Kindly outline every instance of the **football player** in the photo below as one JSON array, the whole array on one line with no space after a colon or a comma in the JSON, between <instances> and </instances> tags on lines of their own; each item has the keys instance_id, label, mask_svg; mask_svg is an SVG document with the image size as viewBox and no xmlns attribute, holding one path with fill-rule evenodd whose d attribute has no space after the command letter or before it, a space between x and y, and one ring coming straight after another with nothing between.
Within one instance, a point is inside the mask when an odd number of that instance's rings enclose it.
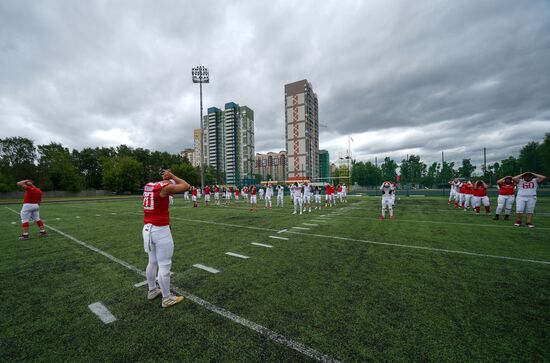
<instances>
[{"instance_id":1,"label":"football player","mask_svg":"<svg viewBox=\"0 0 550 363\"><path fill-rule=\"evenodd\" d=\"M390 216L390 220L394 221L394 212L392 199L392 195L394 191L394 186L388 181L384 181L380 188L382 195L382 206L380 220L385 220L385 212L388 208Z\"/></svg>"},{"instance_id":2,"label":"football player","mask_svg":"<svg viewBox=\"0 0 550 363\"><path fill-rule=\"evenodd\" d=\"M481 204L483 204L487 215L490 213L490 204L489 199L487 195L487 184L480 180L475 183L472 190L473 194L472 199L472 206L476 214L480 214L480 208Z\"/></svg>"},{"instance_id":3,"label":"football player","mask_svg":"<svg viewBox=\"0 0 550 363\"><path fill-rule=\"evenodd\" d=\"M272 204L273 188L271 184L269 183L266 188L265 201L265 208L272 208Z\"/></svg>"},{"instance_id":4,"label":"football player","mask_svg":"<svg viewBox=\"0 0 550 363\"><path fill-rule=\"evenodd\" d=\"M304 211L308 211L311 212L311 186L309 186L308 182L305 182L303 188L303 199Z\"/></svg>"},{"instance_id":5,"label":"football player","mask_svg":"<svg viewBox=\"0 0 550 363\"><path fill-rule=\"evenodd\" d=\"M284 188L282 185L278 185L277 188L277 206L279 207L283 207L284 201Z\"/></svg>"},{"instance_id":6,"label":"football player","mask_svg":"<svg viewBox=\"0 0 550 363\"><path fill-rule=\"evenodd\" d=\"M188 183L172 174L169 169L163 172L163 180L159 182L151 182L145 185L143 196L144 220L143 234L144 248L148 255L148 264L146 270L146 276L149 289L147 297L151 301L162 294L162 300L161 307L166 308L172 306L182 301L184 297L173 295L170 291L170 278L171 260L174 249L174 244L170 229L169 196L176 193L184 192L190 188ZM156 286L155 279L157 276L160 288Z\"/></svg>"},{"instance_id":7,"label":"football player","mask_svg":"<svg viewBox=\"0 0 550 363\"><path fill-rule=\"evenodd\" d=\"M39 237L44 237L47 235L44 224L40 218L39 211L42 195L42 191L34 185L32 180L27 179L17 182L16 185L24 189L25 191L22 209L21 208L20 214L23 232L21 236L19 236L19 240L29 240L29 222L33 219L39 228Z\"/></svg>"},{"instance_id":8,"label":"football player","mask_svg":"<svg viewBox=\"0 0 550 363\"><path fill-rule=\"evenodd\" d=\"M205 203L206 207L208 207L210 202L210 198L211 190L209 186L207 184L204 189L204 193Z\"/></svg>"},{"instance_id":9,"label":"football player","mask_svg":"<svg viewBox=\"0 0 550 363\"><path fill-rule=\"evenodd\" d=\"M505 176L497 181L497 185L499 190L499 195L498 195L496 212L494 220L499 220L499 216L504 208L504 220L508 220L511 212L515 197L514 196L516 185L511 176Z\"/></svg>"},{"instance_id":10,"label":"football player","mask_svg":"<svg viewBox=\"0 0 550 363\"><path fill-rule=\"evenodd\" d=\"M256 197L257 192L256 187L253 185L251 185L249 189L251 195L250 196L250 211L256 211L257 203L257 195Z\"/></svg>"},{"instance_id":11,"label":"football player","mask_svg":"<svg viewBox=\"0 0 550 363\"><path fill-rule=\"evenodd\" d=\"M290 187L290 188L292 192L294 204L294 210L293 214L297 214L297 209L299 209L299 214L301 215L303 211L302 191L302 187L298 185L298 182L295 182L293 186Z\"/></svg>"},{"instance_id":12,"label":"football player","mask_svg":"<svg viewBox=\"0 0 550 363\"><path fill-rule=\"evenodd\" d=\"M530 172L526 172L512 178L515 183L516 181L518 191L516 201L516 222L514 226L520 227L522 223L522 216L524 212L526 215L526 226L531 228L535 226L532 223L532 215L533 215L536 203L536 193L538 184L543 182L546 178L545 176Z\"/></svg>"}]
</instances>

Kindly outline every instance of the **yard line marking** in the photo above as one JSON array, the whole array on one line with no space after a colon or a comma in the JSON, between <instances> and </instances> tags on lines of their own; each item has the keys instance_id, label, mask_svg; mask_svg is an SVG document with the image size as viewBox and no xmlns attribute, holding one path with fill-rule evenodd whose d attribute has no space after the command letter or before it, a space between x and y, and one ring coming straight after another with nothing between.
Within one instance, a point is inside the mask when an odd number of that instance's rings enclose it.
<instances>
[{"instance_id":1,"label":"yard line marking","mask_svg":"<svg viewBox=\"0 0 550 363\"><path fill-rule=\"evenodd\" d=\"M96 302L89 305L88 304L88 308L105 324L108 324L113 322L117 320L116 319L112 313L100 302Z\"/></svg>"},{"instance_id":2,"label":"yard line marking","mask_svg":"<svg viewBox=\"0 0 550 363\"><path fill-rule=\"evenodd\" d=\"M101 216L102 215L96 214L94 215L97 217Z\"/></svg>"},{"instance_id":3,"label":"yard line marking","mask_svg":"<svg viewBox=\"0 0 550 363\"><path fill-rule=\"evenodd\" d=\"M140 287L146 285L147 285L148 281L146 280L135 284L134 283L134 287Z\"/></svg>"},{"instance_id":4,"label":"yard line marking","mask_svg":"<svg viewBox=\"0 0 550 363\"><path fill-rule=\"evenodd\" d=\"M323 363L339 363L340 361L319 351L284 336L274 331L252 321L244 318L225 309L209 302L176 286L172 285L172 290L185 297L189 300L203 307L208 310L226 318L234 322L250 329L264 336L273 341ZM142 276L145 276L145 272L130 264L122 260L117 258L112 255L93 246L79 240L55 228L48 225L47 227L55 231L65 237L87 248L104 256L113 261ZM7 208L15 212L11 208Z\"/></svg>"},{"instance_id":5,"label":"yard line marking","mask_svg":"<svg viewBox=\"0 0 550 363\"><path fill-rule=\"evenodd\" d=\"M56 218L56 220L61 220L61 218Z\"/></svg>"},{"instance_id":6,"label":"yard line marking","mask_svg":"<svg viewBox=\"0 0 550 363\"><path fill-rule=\"evenodd\" d=\"M299 227L296 226L292 227L293 229L306 230L310 230L310 228L306 227Z\"/></svg>"},{"instance_id":7,"label":"yard line marking","mask_svg":"<svg viewBox=\"0 0 550 363\"><path fill-rule=\"evenodd\" d=\"M12 225L16 225L18 223L16 222L11 222Z\"/></svg>"},{"instance_id":8,"label":"yard line marking","mask_svg":"<svg viewBox=\"0 0 550 363\"><path fill-rule=\"evenodd\" d=\"M310 221L321 223L324 222L326 222L326 220L322 220L314 219Z\"/></svg>"},{"instance_id":9,"label":"yard line marking","mask_svg":"<svg viewBox=\"0 0 550 363\"><path fill-rule=\"evenodd\" d=\"M80 219L80 216L76 216L77 219Z\"/></svg>"},{"instance_id":10,"label":"yard line marking","mask_svg":"<svg viewBox=\"0 0 550 363\"><path fill-rule=\"evenodd\" d=\"M288 229L285 229L281 230L277 232L278 234L283 233L287 231L288 231Z\"/></svg>"},{"instance_id":11,"label":"yard line marking","mask_svg":"<svg viewBox=\"0 0 550 363\"><path fill-rule=\"evenodd\" d=\"M265 244L254 242L250 243L253 245L269 248L271 248L274 246Z\"/></svg>"},{"instance_id":12,"label":"yard line marking","mask_svg":"<svg viewBox=\"0 0 550 363\"><path fill-rule=\"evenodd\" d=\"M118 213L111 212L110 214L112 215L116 215Z\"/></svg>"},{"instance_id":13,"label":"yard line marking","mask_svg":"<svg viewBox=\"0 0 550 363\"><path fill-rule=\"evenodd\" d=\"M269 238L276 239L285 240L289 240L288 238L284 237L282 237L270 235Z\"/></svg>"},{"instance_id":14,"label":"yard line marking","mask_svg":"<svg viewBox=\"0 0 550 363\"><path fill-rule=\"evenodd\" d=\"M318 224L304 223L302 223L302 225L311 226L320 226Z\"/></svg>"},{"instance_id":15,"label":"yard line marking","mask_svg":"<svg viewBox=\"0 0 550 363\"><path fill-rule=\"evenodd\" d=\"M221 271L211 267L205 265L199 264L194 264L193 267L201 269L214 274L220 273Z\"/></svg>"},{"instance_id":16,"label":"yard line marking","mask_svg":"<svg viewBox=\"0 0 550 363\"><path fill-rule=\"evenodd\" d=\"M251 257L247 256L231 252L227 252L224 254L231 256L243 259L247 259Z\"/></svg>"}]
</instances>

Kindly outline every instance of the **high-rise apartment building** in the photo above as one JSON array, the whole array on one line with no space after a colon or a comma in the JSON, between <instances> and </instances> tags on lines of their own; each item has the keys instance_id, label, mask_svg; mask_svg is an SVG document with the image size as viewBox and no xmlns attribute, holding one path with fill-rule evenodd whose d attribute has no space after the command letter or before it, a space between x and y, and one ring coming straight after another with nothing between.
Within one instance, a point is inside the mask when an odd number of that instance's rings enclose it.
<instances>
[{"instance_id":1,"label":"high-rise apartment building","mask_svg":"<svg viewBox=\"0 0 550 363\"><path fill-rule=\"evenodd\" d=\"M193 166L194 160L194 149L190 148L186 148L180 152L180 155L184 158L186 158Z\"/></svg>"},{"instance_id":2,"label":"high-rise apartment building","mask_svg":"<svg viewBox=\"0 0 550 363\"><path fill-rule=\"evenodd\" d=\"M246 106L240 106L233 102L225 103L225 110L214 107L208 108L208 113L203 120L203 127L205 131L206 138L205 143L205 155L206 163L214 168L217 172L217 183L240 184L243 179L251 178L253 173L254 151L254 114L253 110Z\"/></svg>"},{"instance_id":3,"label":"high-rise apartment building","mask_svg":"<svg viewBox=\"0 0 550 363\"><path fill-rule=\"evenodd\" d=\"M194 130L193 136L194 142L194 146L193 151L192 158L188 158L193 166L200 166L201 160L201 151L202 141L201 137L202 135L201 130L202 129L198 128Z\"/></svg>"},{"instance_id":4,"label":"high-rise apartment building","mask_svg":"<svg viewBox=\"0 0 550 363\"><path fill-rule=\"evenodd\" d=\"M307 178L316 181L319 176L319 136L318 103L317 95L313 91L311 83L304 79L296 82L285 85L285 113L286 147L288 159L288 180Z\"/></svg>"},{"instance_id":5,"label":"high-rise apartment building","mask_svg":"<svg viewBox=\"0 0 550 363\"><path fill-rule=\"evenodd\" d=\"M323 182L327 182L329 181L330 173L330 163L329 152L326 150L319 150L319 181Z\"/></svg>"},{"instance_id":6,"label":"high-rise apartment building","mask_svg":"<svg viewBox=\"0 0 550 363\"><path fill-rule=\"evenodd\" d=\"M280 151L279 153L271 152L264 154L257 153L255 157L255 162L254 173L260 175L261 175L263 181L269 181L269 179L280 182L286 180L287 158L286 151Z\"/></svg>"}]
</instances>

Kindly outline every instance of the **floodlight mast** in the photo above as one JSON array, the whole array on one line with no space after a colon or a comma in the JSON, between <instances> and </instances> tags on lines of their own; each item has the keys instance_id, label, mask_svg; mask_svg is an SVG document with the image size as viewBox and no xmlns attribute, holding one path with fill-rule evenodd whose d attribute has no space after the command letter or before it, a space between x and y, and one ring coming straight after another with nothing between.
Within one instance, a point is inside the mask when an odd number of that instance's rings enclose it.
<instances>
[{"instance_id":1,"label":"floodlight mast","mask_svg":"<svg viewBox=\"0 0 550 363\"><path fill-rule=\"evenodd\" d=\"M204 66L197 66L192 69L192 79L193 83L199 83L200 93L200 117L201 149L200 153L201 185L201 190L203 190L205 185L205 180L204 173L205 175L204 160L204 149L205 145L204 141L205 139L203 125L203 112L202 89L202 83L209 83L209 73L208 69Z\"/></svg>"}]
</instances>

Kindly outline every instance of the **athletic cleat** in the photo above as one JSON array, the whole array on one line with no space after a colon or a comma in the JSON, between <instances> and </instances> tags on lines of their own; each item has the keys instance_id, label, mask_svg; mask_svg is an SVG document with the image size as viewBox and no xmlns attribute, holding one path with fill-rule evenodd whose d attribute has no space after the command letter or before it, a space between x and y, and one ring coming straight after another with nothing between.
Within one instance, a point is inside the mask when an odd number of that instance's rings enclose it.
<instances>
[{"instance_id":1,"label":"athletic cleat","mask_svg":"<svg viewBox=\"0 0 550 363\"><path fill-rule=\"evenodd\" d=\"M17 238L20 240L29 240L30 238L31 237L27 234L23 234Z\"/></svg>"},{"instance_id":2,"label":"athletic cleat","mask_svg":"<svg viewBox=\"0 0 550 363\"><path fill-rule=\"evenodd\" d=\"M295 211L291 214L296 214L298 212Z\"/></svg>"},{"instance_id":3,"label":"athletic cleat","mask_svg":"<svg viewBox=\"0 0 550 363\"><path fill-rule=\"evenodd\" d=\"M148 291L148 295L147 296L148 300L152 300L156 298L161 295L161 291L159 287L155 287L154 289Z\"/></svg>"},{"instance_id":4,"label":"athletic cleat","mask_svg":"<svg viewBox=\"0 0 550 363\"><path fill-rule=\"evenodd\" d=\"M167 297L162 299L162 307L165 308L172 306L181 302L184 300L184 297L180 296L172 295L172 294Z\"/></svg>"},{"instance_id":5,"label":"athletic cleat","mask_svg":"<svg viewBox=\"0 0 550 363\"><path fill-rule=\"evenodd\" d=\"M45 237L47 236L47 232L45 231L40 231L39 233L39 237Z\"/></svg>"},{"instance_id":6,"label":"athletic cleat","mask_svg":"<svg viewBox=\"0 0 550 363\"><path fill-rule=\"evenodd\" d=\"M504 220L509 220L509 215L505 215L504 218Z\"/></svg>"},{"instance_id":7,"label":"athletic cleat","mask_svg":"<svg viewBox=\"0 0 550 363\"><path fill-rule=\"evenodd\" d=\"M496 214L493 219L494 220L499 220L499 216L500 215ZM505 218L506 220L506 217Z\"/></svg>"},{"instance_id":8,"label":"athletic cleat","mask_svg":"<svg viewBox=\"0 0 550 363\"><path fill-rule=\"evenodd\" d=\"M384 216L380 216L380 218L379 219L383 221L384 219L385 221L385 217Z\"/></svg>"},{"instance_id":9,"label":"athletic cleat","mask_svg":"<svg viewBox=\"0 0 550 363\"><path fill-rule=\"evenodd\" d=\"M526 223L526 226L529 228L534 228L535 226L534 225L530 223Z\"/></svg>"},{"instance_id":10,"label":"athletic cleat","mask_svg":"<svg viewBox=\"0 0 550 363\"><path fill-rule=\"evenodd\" d=\"M390 221L394 221L394 216L391 216L390 219Z\"/></svg>"},{"instance_id":11,"label":"athletic cleat","mask_svg":"<svg viewBox=\"0 0 550 363\"><path fill-rule=\"evenodd\" d=\"M514 224L515 225L513 226L520 227L522 226L521 222L517 222Z\"/></svg>"}]
</instances>

